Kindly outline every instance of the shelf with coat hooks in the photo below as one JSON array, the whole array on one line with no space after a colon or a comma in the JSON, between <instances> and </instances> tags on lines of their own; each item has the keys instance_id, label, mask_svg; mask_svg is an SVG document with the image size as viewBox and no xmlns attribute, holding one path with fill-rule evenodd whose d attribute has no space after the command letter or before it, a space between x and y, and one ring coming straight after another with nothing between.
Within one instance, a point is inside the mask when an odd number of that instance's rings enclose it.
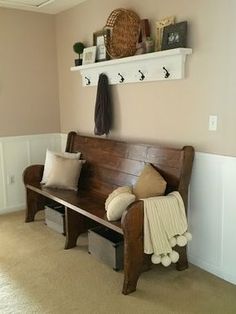
<instances>
[{"instance_id":1,"label":"shelf with coat hooks","mask_svg":"<svg viewBox=\"0 0 236 314\"><path fill-rule=\"evenodd\" d=\"M167 80L183 79L185 75L185 66L186 56L192 53L192 49L188 48L178 48L174 49L150 53L123 58L94 63L80 66L71 67L71 71L80 71L82 78L82 82L83 86L96 86L98 82L99 74L104 73L108 76L109 84L117 84L121 85L127 83L133 83L150 81Z\"/></svg>"}]
</instances>

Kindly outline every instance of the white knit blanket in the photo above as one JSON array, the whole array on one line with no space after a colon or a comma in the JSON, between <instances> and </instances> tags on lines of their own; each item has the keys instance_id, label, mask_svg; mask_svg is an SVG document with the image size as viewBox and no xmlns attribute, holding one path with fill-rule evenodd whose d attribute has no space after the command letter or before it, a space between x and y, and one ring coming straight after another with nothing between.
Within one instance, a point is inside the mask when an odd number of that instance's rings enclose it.
<instances>
[{"instance_id":1,"label":"white knit blanket","mask_svg":"<svg viewBox=\"0 0 236 314\"><path fill-rule=\"evenodd\" d=\"M170 240L175 236L177 240L177 236L185 234L187 230L187 221L186 217L184 204L182 198L178 192L172 192L166 196L162 196L143 199L144 203L144 253L149 254L153 253L157 256L162 256L172 252L172 246Z\"/></svg>"}]
</instances>

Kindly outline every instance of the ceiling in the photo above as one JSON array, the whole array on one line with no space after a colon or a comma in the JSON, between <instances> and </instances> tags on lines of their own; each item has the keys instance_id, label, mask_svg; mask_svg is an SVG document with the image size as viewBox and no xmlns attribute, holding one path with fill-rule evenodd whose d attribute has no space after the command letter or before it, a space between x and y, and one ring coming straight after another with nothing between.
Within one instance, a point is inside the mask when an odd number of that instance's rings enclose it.
<instances>
[{"instance_id":1,"label":"ceiling","mask_svg":"<svg viewBox=\"0 0 236 314\"><path fill-rule=\"evenodd\" d=\"M27 10L36 12L52 14L56 14L63 11L73 7L83 2L88 1L86 0L0 0L0 7L11 8L22 10Z\"/></svg>"}]
</instances>

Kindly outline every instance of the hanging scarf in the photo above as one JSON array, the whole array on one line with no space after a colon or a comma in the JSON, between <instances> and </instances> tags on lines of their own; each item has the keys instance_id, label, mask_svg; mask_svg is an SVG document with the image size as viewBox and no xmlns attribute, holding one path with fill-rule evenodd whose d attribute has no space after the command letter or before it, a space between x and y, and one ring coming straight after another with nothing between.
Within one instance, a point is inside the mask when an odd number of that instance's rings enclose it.
<instances>
[{"instance_id":1,"label":"hanging scarf","mask_svg":"<svg viewBox=\"0 0 236 314\"><path fill-rule=\"evenodd\" d=\"M112 112L110 96L109 89L108 79L107 75L102 73L99 76L97 91L96 101L95 108L95 112L94 116L95 126L94 131L95 135L99 135L108 134L111 128L112 116Z\"/></svg>"}]
</instances>

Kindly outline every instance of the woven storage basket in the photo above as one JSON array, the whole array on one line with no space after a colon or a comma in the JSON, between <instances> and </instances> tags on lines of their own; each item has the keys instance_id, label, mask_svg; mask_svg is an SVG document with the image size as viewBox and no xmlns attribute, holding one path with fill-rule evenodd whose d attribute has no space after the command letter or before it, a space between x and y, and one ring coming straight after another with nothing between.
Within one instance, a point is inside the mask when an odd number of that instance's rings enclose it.
<instances>
[{"instance_id":1,"label":"woven storage basket","mask_svg":"<svg viewBox=\"0 0 236 314\"><path fill-rule=\"evenodd\" d=\"M117 9L112 11L110 15L104 28L106 29L105 36L105 44L108 54L113 58L120 58L134 55L136 51L136 45L138 40L140 28L140 19L136 13L130 10L122 9Z\"/></svg>"}]
</instances>

